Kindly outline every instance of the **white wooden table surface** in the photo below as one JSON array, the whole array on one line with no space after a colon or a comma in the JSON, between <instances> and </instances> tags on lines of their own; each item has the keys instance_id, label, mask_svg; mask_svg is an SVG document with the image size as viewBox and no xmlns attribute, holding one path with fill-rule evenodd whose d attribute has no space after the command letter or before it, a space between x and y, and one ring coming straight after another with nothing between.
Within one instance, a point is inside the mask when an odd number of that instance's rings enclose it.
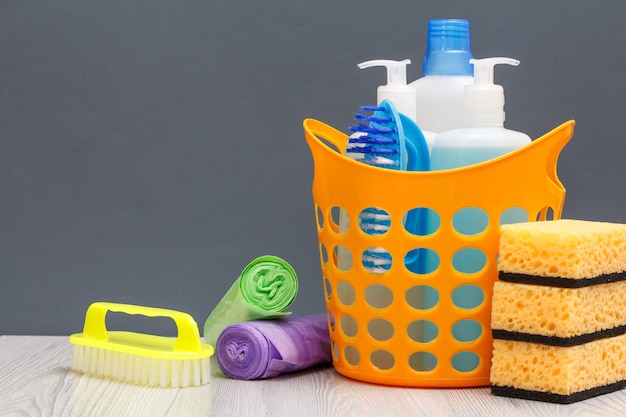
<instances>
[{"instance_id":1,"label":"white wooden table surface","mask_svg":"<svg viewBox=\"0 0 626 417\"><path fill-rule=\"evenodd\" d=\"M601 396L570 405L560 405L492 396L487 388L461 389L421 389L386 387L351 380L341 376L331 367L318 368L263 381L237 381L215 374L207 387L180 389L149 388L83 376L69 370L72 348L66 337L36 336L0 336L0 417L19 417L101 416L119 417L128 416L146 417L173 416L195 417L206 416L290 416L303 417L342 416L375 417L392 416L494 416L499 417L522 416L626 416L626 390Z\"/></svg>"}]
</instances>

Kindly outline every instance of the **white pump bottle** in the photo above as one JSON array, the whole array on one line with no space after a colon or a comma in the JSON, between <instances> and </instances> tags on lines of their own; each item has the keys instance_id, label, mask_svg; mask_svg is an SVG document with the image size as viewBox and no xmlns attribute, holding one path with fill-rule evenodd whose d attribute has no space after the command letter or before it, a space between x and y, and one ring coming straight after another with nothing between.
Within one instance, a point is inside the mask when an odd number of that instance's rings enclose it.
<instances>
[{"instance_id":1,"label":"white pump bottle","mask_svg":"<svg viewBox=\"0 0 626 417\"><path fill-rule=\"evenodd\" d=\"M465 127L440 133L436 137L431 156L431 170L451 169L483 162L510 152L531 143L530 137L523 133L503 128L504 116L504 92L501 86L493 84L493 69L496 64L518 65L519 61L508 58L489 58L470 61L474 64L474 83L465 87L464 123ZM490 222L502 224L528 221L528 213L520 207L510 207L503 211L498 218L490 219L486 213L479 208L463 208L454 215L453 224L456 231L465 235L474 235L486 230ZM453 258L453 266L455 270L467 273L477 272L486 267L487 259L482 251L458 251ZM480 305L484 295L471 290L469 286L455 290L456 302L469 305ZM455 328L457 338L470 340L477 339L480 335L471 325L463 324ZM479 363L473 358L462 358L452 365L457 369L475 369Z\"/></svg>"},{"instance_id":2,"label":"white pump bottle","mask_svg":"<svg viewBox=\"0 0 626 417\"><path fill-rule=\"evenodd\" d=\"M431 170L451 169L478 163L500 156L531 143L530 137L523 133L504 128L504 92L502 87L493 83L494 66L498 64L518 65L519 61L510 58L496 57L483 59L473 59L469 62L474 63L474 83L465 87L464 122L463 128L446 131L437 135L431 155Z\"/></svg>"},{"instance_id":3,"label":"white pump bottle","mask_svg":"<svg viewBox=\"0 0 626 417\"><path fill-rule=\"evenodd\" d=\"M377 105L385 99L390 100L395 106L397 111L403 113L414 121L416 116L416 109L415 88L406 84L406 66L411 63L410 58L400 61L382 60L371 60L357 64L360 69L364 69L379 66L384 66L387 70L387 84L377 87Z\"/></svg>"},{"instance_id":4,"label":"white pump bottle","mask_svg":"<svg viewBox=\"0 0 626 417\"><path fill-rule=\"evenodd\" d=\"M371 60L357 64L360 69L364 69L377 66L383 66L387 68L387 84L377 87L377 105L386 99L392 102L398 112L408 118L419 127L427 143L429 150L431 149L436 133L424 130L416 122L417 112L416 90L412 85L407 85L406 66L411 63L410 58L400 61L382 60ZM409 122L403 121L406 125Z\"/></svg>"}]
</instances>

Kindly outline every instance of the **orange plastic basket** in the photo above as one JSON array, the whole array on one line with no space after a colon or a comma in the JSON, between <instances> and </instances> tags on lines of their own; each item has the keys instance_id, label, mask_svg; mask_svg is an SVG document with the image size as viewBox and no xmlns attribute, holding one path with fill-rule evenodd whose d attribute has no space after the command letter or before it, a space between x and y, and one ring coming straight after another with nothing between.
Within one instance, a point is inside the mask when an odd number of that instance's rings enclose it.
<instances>
[{"instance_id":1,"label":"orange plastic basket","mask_svg":"<svg viewBox=\"0 0 626 417\"><path fill-rule=\"evenodd\" d=\"M558 156L573 134L574 121L569 121L517 151L481 164L446 171L414 172L387 170L356 162L343 155L347 140L345 134L317 120L305 119L304 124L305 137L313 155L314 164L313 197L315 206L321 267L323 277L334 365L336 370L347 377L379 384L419 387L464 387L489 385L489 372L492 344L490 321L492 286L497 277L497 254L501 216L510 210L525 211L529 221L560 218L566 192L556 173ZM384 234L370 235L360 229L358 219L367 208L379 208L388 213L392 223ZM426 210L430 219L438 219L433 229L423 234L414 234L404 228L403 219L412 208ZM477 232L467 233L455 229L455 217L468 210L479 213L485 219L485 227ZM374 247L391 255L391 267L381 273L365 268L362 257ZM469 249L484 255L484 266L478 271L460 271L456 269L455 256ZM439 261L433 270L412 272L403 261L417 249ZM460 304L455 296L463 288L479 293L480 301L475 305ZM477 330L470 340L456 331L461 325ZM462 358L475 358L473 369L457 365ZM350 261L348 265L337 260L347 254Z\"/></svg>"}]
</instances>

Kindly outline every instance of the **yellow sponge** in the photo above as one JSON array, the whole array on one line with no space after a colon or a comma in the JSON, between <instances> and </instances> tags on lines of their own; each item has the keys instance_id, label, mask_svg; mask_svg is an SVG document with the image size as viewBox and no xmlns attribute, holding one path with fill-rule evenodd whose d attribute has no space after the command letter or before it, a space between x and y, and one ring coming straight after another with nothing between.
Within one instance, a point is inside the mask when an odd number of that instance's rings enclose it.
<instances>
[{"instance_id":1,"label":"yellow sponge","mask_svg":"<svg viewBox=\"0 0 626 417\"><path fill-rule=\"evenodd\" d=\"M621 224L575 220L556 220L551 221L502 225L498 264L500 282L494 283L491 323L494 345L490 378L492 393L499 395L562 403L570 403L626 387L626 225Z\"/></svg>"},{"instance_id":2,"label":"yellow sponge","mask_svg":"<svg viewBox=\"0 0 626 417\"><path fill-rule=\"evenodd\" d=\"M494 286L492 305L491 326L495 334L501 331L513 332L564 339L570 339L573 344L583 336L626 326L626 281L621 281L610 284L595 285L581 288L565 288L537 285L528 285L499 281ZM527 336L527 340L541 340L540 338Z\"/></svg>"},{"instance_id":3,"label":"yellow sponge","mask_svg":"<svg viewBox=\"0 0 626 417\"><path fill-rule=\"evenodd\" d=\"M571 403L594 396L624 388L626 384L626 367L624 363L626 356L626 334L615 337L602 339L572 347L558 347L526 342L502 340L494 340L493 362L491 372L492 390L493 394L560 403Z\"/></svg>"},{"instance_id":4,"label":"yellow sponge","mask_svg":"<svg viewBox=\"0 0 626 417\"><path fill-rule=\"evenodd\" d=\"M551 221L511 224L501 226L501 233L498 264L501 272L513 274L523 274L547 278L552 277L571 279L587 279L626 271L626 225L624 224L563 219Z\"/></svg>"}]
</instances>

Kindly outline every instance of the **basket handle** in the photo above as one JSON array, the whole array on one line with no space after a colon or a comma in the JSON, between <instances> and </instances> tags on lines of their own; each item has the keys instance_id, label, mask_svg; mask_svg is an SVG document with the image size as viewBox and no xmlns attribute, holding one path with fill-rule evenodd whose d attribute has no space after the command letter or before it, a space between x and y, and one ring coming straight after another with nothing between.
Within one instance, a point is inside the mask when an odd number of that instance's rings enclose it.
<instances>
[{"instance_id":1,"label":"basket handle","mask_svg":"<svg viewBox=\"0 0 626 417\"><path fill-rule=\"evenodd\" d=\"M193 318L187 313L166 309L106 302L97 302L90 305L86 314L83 332L84 337L95 340L103 341L107 341L109 337L105 320L107 312L119 312L131 315L141 315L149 317L166 317L170 318L175 322L178 333L178 337L173 347L173 351L192 351L197 352L201 351L201 343L197 324Z\"/></svg>"},{"instance_id":2,"label":"basket handle","mask_svg":"<svg viewBox=\"0 0 626 417\"><path fill-rule=\"evenodd\" d=\"M539 141L545 138L551 138L552 147L549 149L547 157L547 165L550 169L547 173L550 179L559 187L564 188L563 185L559 179L557 173L557 164L560 153L564 147L572 137L574 132L575 120L569 120L537 139Z\"/></svg>"},{"instance_id":3,"label":"basket handle","mask_svg":"<svg viewBox=\"0 0 626 417\"><path fill-rule=\"evenodd\" d=\"M313 138L323 143L320 139L321 138L329 143L337 149L340 154L345 154L348 136L344 133L327 124L315 119L308 118L304 120L303 125L305 131L310 138Z\"/></svg>"}]
</instances>

